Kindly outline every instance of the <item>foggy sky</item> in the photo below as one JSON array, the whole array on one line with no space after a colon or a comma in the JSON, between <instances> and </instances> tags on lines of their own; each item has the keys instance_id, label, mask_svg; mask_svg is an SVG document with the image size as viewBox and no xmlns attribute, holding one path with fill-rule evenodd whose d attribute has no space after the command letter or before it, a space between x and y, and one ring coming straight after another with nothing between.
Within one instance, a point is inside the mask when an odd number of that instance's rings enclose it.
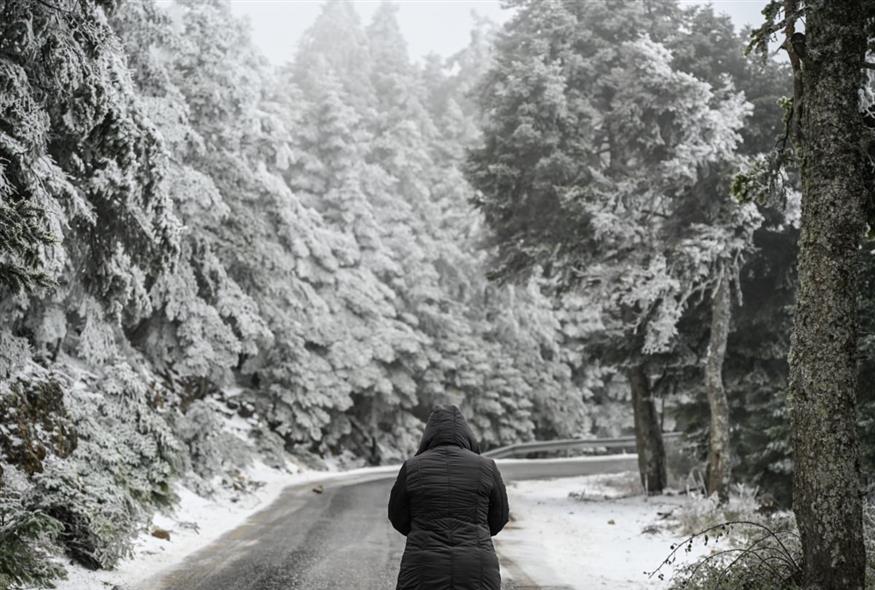
<instances>
[{"instance_id":1,"label":"foggy sky","mask_svg":"<svg viewBox=\"0 0 875 590\"><path fill-rule=\"evenodd\" d=\"M399 23L407 41L410 58L418 59L433 51L445 57L461 49L468 43L470 31L473 25L472 10L497 22L505 22L510 12L502 9L498 0L401 0L398 15ZM269 60L275 64L283 64L293 56L298 39L319 14L322 0L232 0L233 12L238 15L246 16L250 21L255 41ZM716 0L712 2L717 11L729 14L736 26L759 23L765 0ZM381 0L351 0L366 25ZM682 0L682 3L706 3L699 0Z\"/></svg>"}]
</instances>

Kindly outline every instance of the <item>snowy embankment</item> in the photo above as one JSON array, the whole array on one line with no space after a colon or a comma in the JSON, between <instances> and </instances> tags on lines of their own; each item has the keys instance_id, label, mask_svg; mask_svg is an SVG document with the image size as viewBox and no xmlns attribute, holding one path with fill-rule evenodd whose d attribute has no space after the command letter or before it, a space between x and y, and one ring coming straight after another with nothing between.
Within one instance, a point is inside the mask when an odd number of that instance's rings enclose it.
<instances>
[{"instance_id":1,"label":"snowy embankment","mask_svg":"<svg viewBox=\"0 0 875 590\"><path fill-rule=\"evenodd\" d=\"M669 584L644 573L656 569L680 538L668 530L665 516L689 500L683 497L666 495L646 497L638 492L637 474L627 473L512 482L507 485L512 521L495 539L495 545L502 557L511 561L538 585L585 590L603 588L613 590L665 588ZM683 564L703 554L704 547L694 545L692 553L680 552ZM663 569L667 579L672 571Z\"/></svg>"},{"instance_id":2,"label":"snowy embankment","mask_svg":"<svg viewBox=\"0 0 875 590\"><path fill-rule=\"evenodd\" d=\"M246 471L247 478L259 484L254 491L238 492L224 488L211 498L205 498L180 485L176 489L180 501L169 514L155 514L150 525L143 530L135 540L132 558L121 561L116 569L92 571L73 564L67 566L68 578L55 583L58 590L103 590L116 587L126 590L154 577L158 573L179 564L188 556L211 543L227 532L241 525L252 515L270 505L285 488L360 473L374 473L397 472L398 465L326 471L304 469L290 463L285 470L272 468L258 463ZM157 530L166 531L170 538L158 538L151 533Z\"/></svg>"}]
</instances>

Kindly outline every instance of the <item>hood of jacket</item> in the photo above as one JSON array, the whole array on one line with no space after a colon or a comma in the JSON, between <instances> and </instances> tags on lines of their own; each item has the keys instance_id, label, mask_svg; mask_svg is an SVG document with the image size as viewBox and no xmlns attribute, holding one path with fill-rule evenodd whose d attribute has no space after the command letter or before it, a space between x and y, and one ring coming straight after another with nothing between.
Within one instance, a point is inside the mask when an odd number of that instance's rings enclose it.
<instances>
[{"instance_id":1,"label":"hood of jacket","mask_svg":"<svg viewBox=\"0 0 875 590\"><path fill-rule=\"evenodd\" d=\"M437 446L451 444L467 449L479 454L480 450L472 432L459 408L454 405L442 407L436 407L429 416L416 456Z\"/></svg>"}]
</instances>

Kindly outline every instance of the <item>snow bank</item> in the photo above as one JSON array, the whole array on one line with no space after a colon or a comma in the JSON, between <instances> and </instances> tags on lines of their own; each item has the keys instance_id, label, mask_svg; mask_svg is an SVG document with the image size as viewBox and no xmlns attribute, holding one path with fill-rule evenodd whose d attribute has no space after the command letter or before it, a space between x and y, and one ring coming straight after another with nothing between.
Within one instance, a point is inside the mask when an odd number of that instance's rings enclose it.
<instances>
[{"instance_id":1,"label":"snow bank","mask_svg":"<svg viewBox=\"0 0 875 590\"><path fill-rule=\"evenodd\" d=\"M590 590L602 588L616 590L665 588L669 584L647 576L644 572L656 569L679 538L665 531L660 513L667 513L687 500L680 497L631 495L638 474L608 474L555 479L511 482L507 485L512 521L495 539L496 548L502 557L511 561L540 586ZM694 546L692 554L683 554L678 560L691 560L701 555L703 550ZM672 571L664 569L667 578Z\"/></svg>"},{"instance_id":2,"label":"snow bank","mask_svg":"<svg viewBox=\"0 0 875 590\"><path fill-rule=\"evenodd\" d=\"M176 488L180 500L171 514L155 514L151 525L137 537L132 558L123 561L113 571L91 571L74 564L67 565L68 579L56 582L57 590L103 590L114 587L129 588L181 562L184 558L219 538L222 534L239 526L251 515L272 503L286 487L357 474L380 474L397 472L399 465L391 465L330 472L303 469L289 464L287 470L276 469L257 463L246 472L249 479L262 483L261 487L251 492L237 492L224 488L212 498L203 497L182 486ZM164 540L150 535L156 527L170 532L170 540Z\"/></svg>"}]
</instances>

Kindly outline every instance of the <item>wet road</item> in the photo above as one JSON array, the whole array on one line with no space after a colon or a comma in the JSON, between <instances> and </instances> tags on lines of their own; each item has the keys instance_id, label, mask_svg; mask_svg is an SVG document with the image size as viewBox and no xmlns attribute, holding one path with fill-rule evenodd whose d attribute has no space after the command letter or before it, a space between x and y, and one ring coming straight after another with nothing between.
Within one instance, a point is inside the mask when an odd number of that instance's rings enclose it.
<instances>
[{"instance_id":1,"label":"wet road","mask_svg":"<svg viewBox=\"0 0 875 590\"><path fill-rule=\"evenodd\" d=\"M386 519L386 505L390 488L396 474L390 473L343 476L287 488L274 503L254 515L241 526L229 532L157 579L145 581L136 590L390 590L394 588L405 538L394 531ZM637 467L635 455L592 459L527 461L523 460L498 460L505 481L625 471ZM525 564L514 564L502 558L502 567L514 580L505 583L506 590L547 590L525 576ZM323 493L314 493L313 488L321 482Z\"/></svg>"}]
</instances>

